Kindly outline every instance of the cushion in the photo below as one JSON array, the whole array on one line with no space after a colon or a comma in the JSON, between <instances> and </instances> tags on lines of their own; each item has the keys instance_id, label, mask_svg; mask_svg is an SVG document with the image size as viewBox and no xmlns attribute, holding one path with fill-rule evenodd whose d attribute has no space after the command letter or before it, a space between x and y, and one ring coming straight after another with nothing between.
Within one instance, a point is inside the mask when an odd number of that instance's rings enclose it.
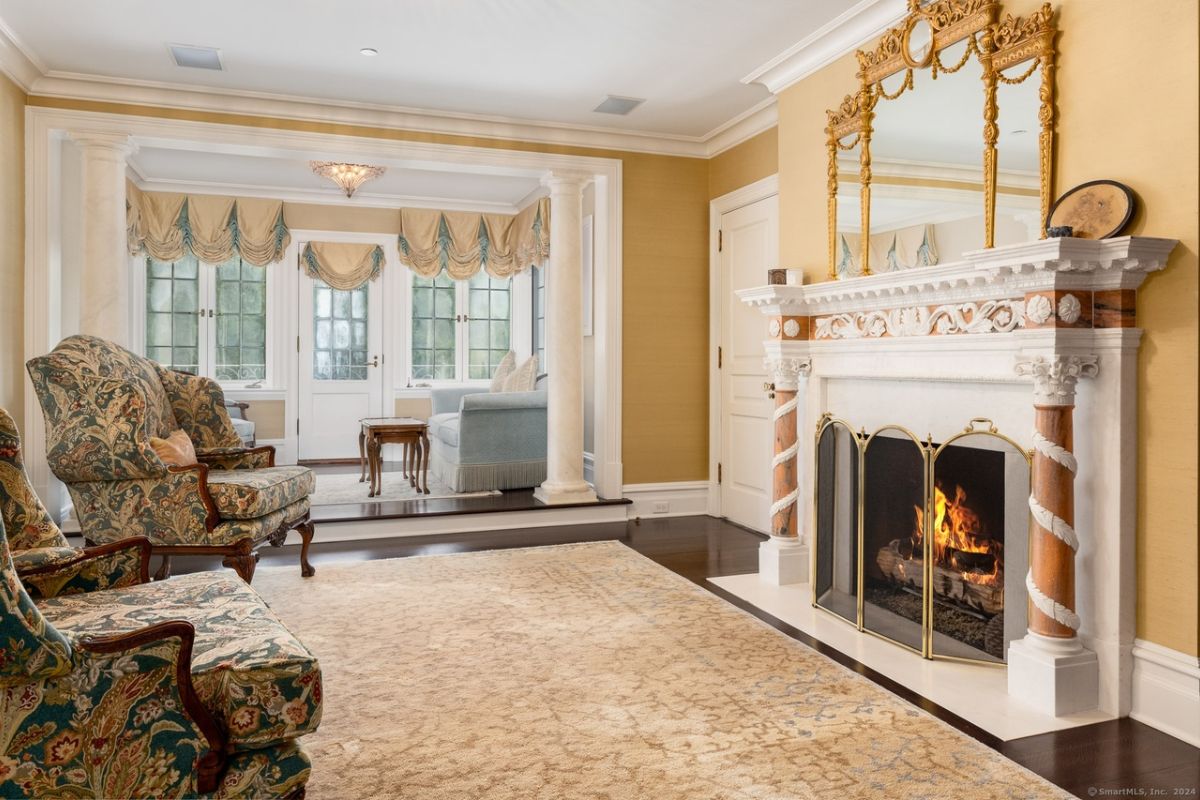
<instances>
[{"instance_id":1,"label":"cushion","mask_svg":"<svg viewBox=\"0 0 1200 800\"><path fill-rule=\"evenodd\" d=\"M460 414L456 413L446 413L432 416L428 421L429 434L451 447L457 447L459 443L459 436Z\"/></svg>"},{"instance_id":2,"label":"cushion","mask_svg":"<svg viewBox=\"0 0 1200 800\"><path fill-rule=\"evenodd\" d=\"M197 461L195 449L190 438L182 429L177 429L164 438L152 436L149 441L152 448L165 465L184 467L194 465Z\"/></svg>"},{"instance_id":3,"label":"cushion","mask_svg":"<svg viewBox=\"0 0 1200 800\"><path fill-rule=\"evenodd\" d=\"M284 526L294 522L307 515L310 510L310 500L306 497L281 509L253 519L236 519L222 520L207 535L204 541L197 543L220 545L226 545L247 538L257 541L261 541Z\"/></svg>"},{"instance_id":4,"label":"cushion","mask_svg":"<svg viewBox=\"0 0 1200 800\"><path fill-rule=\"evenodd\" d=\"M273 614L255 591L231 572L201 572L132 587L50 598L40 601L38 607L51 624L74 635L101 635L122 633L167 620L186 619L197 628L192 663L193 682L202 701L227 731L233 745L265 747L314 731L320 721L322 697L321 674L317 660Z\"/></svg>"},{"instance_id":5,"label":"cushion","mask_svg":"<svg viewBox=\"0 0 1200 800\"><path fill-rule=\"evenodd\" d=\"M509 392L521 392L532 391L535 387L537 376L538 361L537 356L533 355L516 368L506 379L504 391Z\"/></svg>"},{"instance_id":6,"label":"cushion","mask_svg":"<svg viewBox=\"0 0 1200 800\"><path fill-rule=\"evenodd\" d=\"M504 386L509 376L513 371L516 365L516 356L514 351L510 350L505 355L500 362L495 371L491 380L490 391L495 392L504 391Z\"/></svg>"},{"instance_id":7,"label":"cushion","mask_svg":"<svg viewBox=\"0 0 1200 800\"><path fill-rule=\"evenodd\" d=\"M208 475L208 488L222 519L253 519L281 509L310 495L315 487L315 479L310 468L300 466L278 466L247 470L211 470Z\"/></svg>"}]
</instances>

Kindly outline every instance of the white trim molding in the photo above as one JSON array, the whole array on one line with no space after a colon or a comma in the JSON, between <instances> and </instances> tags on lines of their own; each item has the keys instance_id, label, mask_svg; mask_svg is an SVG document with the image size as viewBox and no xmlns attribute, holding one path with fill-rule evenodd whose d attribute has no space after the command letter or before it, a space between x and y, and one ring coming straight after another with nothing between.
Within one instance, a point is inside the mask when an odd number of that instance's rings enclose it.
<instances>
[{"instance_id":1,"label":"white trim molding","mask_svg":"<svg viewBox=\"0 0 1200 800\"><path fill-rule=\"evenodd\" d=\"M851 8L797 43L742 78L742 83L759 83L777 94L878 35L901 20L907 11L905 0L862 0Z\"/></svg>"},{"instance_id":2,"label":"white trim molding","mask_svg":"<svg viewBox=\"0 0 1200 800\"><path fill-rule=\"evenodd\" d=\"M33 85L47 70L36 56L19 38L4 21L0 18L0 71L6 74L23 90L28 93Z\"/></svg>"},{"instance_id":3,"label":"white trim molding","mask_svg":"<svg viewBox=\"0 0 1200 800\"><path fill-rule=\"evenodd\" d=\"M1200 747L1200 658L1140 639L1135 639L1132 651L1133 665L1132 706L1130 716L1134 719L1178 738L1196 747Z\"/></svg>"},{"instance_id":4,"label":"white trim molding","mask_svg":"<svg viewBox=\"0 0 1200 800\"><path fill-rule=\"evenodd\" d=\"M624 485L623 490L624 496L632 501L632 505L626 506L628 519L659 517L703 516L708 514L708 497L711 484L707 481L651 483Z\"/></svg>"}]
</instances>

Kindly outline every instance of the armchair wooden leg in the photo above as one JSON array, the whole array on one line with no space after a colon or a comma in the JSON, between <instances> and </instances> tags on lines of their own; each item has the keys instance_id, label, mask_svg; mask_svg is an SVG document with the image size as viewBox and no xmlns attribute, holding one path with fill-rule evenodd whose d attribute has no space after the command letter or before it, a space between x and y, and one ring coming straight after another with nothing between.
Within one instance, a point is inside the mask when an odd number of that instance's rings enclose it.
<instances>
[{"instance_id":1,"label":"armchair wooden leg","mask_svg":"<svg viewBox=\"0 0 1200 800\"><path fill-rule=\"evenodd\" d=\"M159 567L154 576L155 581L165 580L171 576L171 555L162 555Z\"/></svg>"},{"instance_id":2,"label":"armchair wooden leg","mask_svg":"<svg viewBox=\"0 0 1200 800\"><path fill-rule=\"evenodd\" d=\"M308 556L309 547L314 536L315 532L315 527L311 521L307 520L296 528L301 537L302 541L301 552L300 557L302 577L312 577L315 573L315 568L309 563Z\"/></svg>"},{"instance_id":3,"label":"armchair wooden leg","mask_svg":"<svg viewBox=\"0 0 1200 800\"><path fill-rule=\"evenodd\" d=\"M252 545L248 540L238 544L237 549L225 556L222 562L225 567L234 569L247 584L251 583L259 556L257 552L252 550Z\"/></svg>"}]
</instances>

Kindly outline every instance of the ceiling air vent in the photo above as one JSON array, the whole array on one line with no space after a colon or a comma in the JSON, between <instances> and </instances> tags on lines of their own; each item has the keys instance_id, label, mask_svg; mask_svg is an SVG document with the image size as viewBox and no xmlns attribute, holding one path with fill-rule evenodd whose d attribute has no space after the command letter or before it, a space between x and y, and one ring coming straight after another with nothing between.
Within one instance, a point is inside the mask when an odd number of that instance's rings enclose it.
<instances>
[{"instance_id":1,"label":"ceiling air vent","mask_svg":"<svg viewBox=\"0 0 1200 800\"><path fill-rule=\"evenodd\" d=\"M220 59L220 51L214 48L184 45L168 45L169 49L176 64L181 67L215 70L219 71L223 69Z\"/></svg>"},{"instance_id":2,"label":"ceiling air vent","mask_svg":"<svg viewBox=\"0 0 1200 800\"><path fill-rule=\"evenodd\" d=\"M608 95L604 101L594 109L595 112L608 114L621 115L628 115L632 110L645 101L644 99L628 97Z\"/></svg>"}]
</instances>

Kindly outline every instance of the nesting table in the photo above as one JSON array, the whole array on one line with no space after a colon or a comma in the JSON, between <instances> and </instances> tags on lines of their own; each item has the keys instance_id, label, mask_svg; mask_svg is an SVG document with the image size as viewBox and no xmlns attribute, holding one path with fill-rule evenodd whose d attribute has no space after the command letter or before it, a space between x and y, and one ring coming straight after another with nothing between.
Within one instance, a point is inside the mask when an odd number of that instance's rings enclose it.
<instances>
[{"instance_id":1,"label":"nesting table","mask_svg":"<svg viewBox=\"0 0 1200 800\"><path fill-rule=\"evenodd\" d=\"M429 494L428 481L429 451L428 427L426 422L412 417L378 417L360 419L359 447L360 453L360 482L369 482L369 497L379 496L382 486L382 466L381 449L384 444L404 444L402 467L403 475L419 493Z\"/></svg>"}]
</instances>

